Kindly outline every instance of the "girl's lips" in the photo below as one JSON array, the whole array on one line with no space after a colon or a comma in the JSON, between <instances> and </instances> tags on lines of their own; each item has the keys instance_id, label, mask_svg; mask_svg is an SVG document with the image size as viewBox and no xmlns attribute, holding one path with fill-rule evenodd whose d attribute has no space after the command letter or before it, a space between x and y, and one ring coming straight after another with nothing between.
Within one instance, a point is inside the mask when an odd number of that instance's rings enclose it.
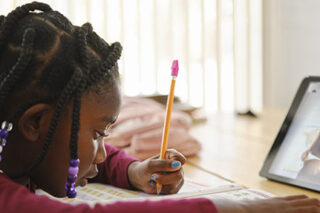
<instances>
[{"instance_id":1,"label":"girl's lips","mask_svg":"<svg viewBox=\"0 0 320 213\"><path fill-rule=\"evenodd\" d=\"M80 183L79 182L80 186L82 186L83 187L88 184L88 180L85 178L81 178Z\"/></svg>"},{"instance_id":2,"label":"girl's lips","mask_svg":"<svg viewBox=\"0 0 320 213\"><path fill-rule=\"evenodd\" d=\"M98 174L98 170L96 165L94 165L92 169L90 169L88 173L82 178L80 180L79 185L81 186L85 186L88 182L87 178L88 179L93 178Z\"/></svg>"}]
</instances>

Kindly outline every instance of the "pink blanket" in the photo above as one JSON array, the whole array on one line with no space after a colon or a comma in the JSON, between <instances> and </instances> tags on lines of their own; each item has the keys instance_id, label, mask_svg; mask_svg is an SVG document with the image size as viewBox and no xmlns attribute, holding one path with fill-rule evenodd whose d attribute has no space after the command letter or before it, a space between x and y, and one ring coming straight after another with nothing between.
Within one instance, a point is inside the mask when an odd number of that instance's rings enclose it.
<instances>
[{"instance_id":1,"label":"pink blanket","mask_svg":"<svg viewBox=\"0 0 320 213\"><path fill-rule=\"evenodd\" d=\"M120 114L113 128L109 137L105 139L105 142L124 149L128 154L141 159L145 159L159 153L160 149L165 113L164 107L160 104L150 99L125 97L123 103ZM171 119L170 129L168 143L168 148L173 148L188 156L196 154L201 149L199 142L188 133L188 131L191 125L191 119L187 114L177 111L173 111Z\"/></svg>"}]
</instances>

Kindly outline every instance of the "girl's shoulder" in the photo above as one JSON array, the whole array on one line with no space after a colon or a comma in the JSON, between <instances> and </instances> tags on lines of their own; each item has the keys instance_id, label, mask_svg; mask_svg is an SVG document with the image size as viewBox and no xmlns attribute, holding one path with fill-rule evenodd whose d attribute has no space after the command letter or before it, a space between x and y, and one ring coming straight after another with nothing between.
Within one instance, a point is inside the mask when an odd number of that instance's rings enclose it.
<instances>
[{"instance_id":1,"label":"girl's shoulder","mask_svg":"<svg viewBox=\"0 0 320 213\"><path fill-rule=\"evenodd\" d=\"M28 189L24 186L15 182L12 180L6 175L1 171L0 174L0 189L1 187L0 193L1 191L2 193L5 188L9 188L16 189L20 188L24 189L23 188L28 191Z\"/></svg>"}]
</instances>

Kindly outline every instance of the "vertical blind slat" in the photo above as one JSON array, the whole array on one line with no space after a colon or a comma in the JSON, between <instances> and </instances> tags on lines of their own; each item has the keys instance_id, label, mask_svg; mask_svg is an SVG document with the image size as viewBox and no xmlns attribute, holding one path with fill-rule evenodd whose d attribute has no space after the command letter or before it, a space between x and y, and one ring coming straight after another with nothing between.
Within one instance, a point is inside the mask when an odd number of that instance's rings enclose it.
<instances>
[{"instance_id":1,"label":"vertical blind slat","mask_svg":"<svg viewBox=\"0 0 320 213\"><path fill-rule=\"evenodd\" d=\"M216 58L217 64L217 105L218 110L221 110L221 14L221 0L216 0L216 30L217 28L216 35L216 52L217 60Z\"/></svg>"},{"instance_id":2,"label":"vertical blind slat","mask_svg":"<svg viewBox=\"0 0 320 213\"><path fill-rule=\"evenodd\" d=\"M251 71L252 73L251 66L251 19L250 4L250 0L247 0L247 38L247 76L247 109L250 109L251 107Z\"/></svg>"},{"instance_id":3,"label":"vertical blind slat","mask_svg":"<svg viewBox=\"0 0 320 213\"><path fill-rule=\"evenodd\" d=\"M237 33L237 24L236 20L237 14L237 0L233 0L233 55L234 73L233 77L234 81L233 80L234 86L234 108L236 111L237 107L237 87L237 77L236 79L237 73L237 41L236 37Z\"/></svg>"},{"instance_id":4,"label":"vertical blind slat","mask_svg":"<svg viewBox=\"0 0 320 213\"><path fill-rule=\"evenodd\" d=\"M206 41L205 32L205 17L204 0L201 0L201 49L202 47L201 55L201 59L202 77L202 106L206 107L206 72L205 68L206 58L206 54L205 39Z\"/></svg>"},{"instance_id":5,"label":"vertical blind slat","mask_svg":"<svg viewBox=\"0 0 320 213\"><path fill-rule=\"evenodd\" d=\"M124 5L123 1L125 0L119 0L120 8L120 24L121 22L120 39L122 43L124 40L124 17L123 10L124 8L123 3ZM121 64L122 80L123 80L121 86L122 91L124 91L125 76L126 72L125 62L124 61L122 56ZM123 51L122 54L123 56Z\"/></svg>"},{"instance_id":6,"label":"vertical blind slat","mask_svg":"<svg viewBox=\"0 0 320 213\"><path fill-rule=\"evenodd\" d=\"M158 77L158 69L159 65L158 54L158 33L157 31L158 27L157 25L158 21L157 4L157 0L153 0L153 9L152 7L153 13L153 27L154 45L154 52L153 50L154 58L154 76L155 90L158 91L159 91L159 87L158 82L159 84Z\"/></svg>"},{"instance_id":7,"label":"vertical blind slat","mask_svg":"<svg viewBox=\"0 0 320 213\"><path fill-rule=\"evenodd\" d=\"M186 44L185 48L186 54L187 58L186 56L187 63L185 64L186 70L186 75L187 93L187 100L189 103L190 99L190 63L189 44L189 34L188 34L190 26L189 25L189 0L185 1L185 11L186 33Z\"/></svg>"},{"instance_id":8,"label":"vertical blind slat","mask_svg":"<svg viewBox=\"0 0 320 213\"><path fill-rule=\"evenodd\" d=\"M138 78L139 82L142 82L142 65L140 64L144 63L142 61L142 54L141 35L141 16L140 12L141 8L140 7L141 1L139 0L137 0L137 29L138 37L137 35L138 48L137 53L138 51L138 59L137 64L138 62ZM139 93L141 96L142 92L142 86L143 85L139 84Z\"/></svg>"}]
</instances>

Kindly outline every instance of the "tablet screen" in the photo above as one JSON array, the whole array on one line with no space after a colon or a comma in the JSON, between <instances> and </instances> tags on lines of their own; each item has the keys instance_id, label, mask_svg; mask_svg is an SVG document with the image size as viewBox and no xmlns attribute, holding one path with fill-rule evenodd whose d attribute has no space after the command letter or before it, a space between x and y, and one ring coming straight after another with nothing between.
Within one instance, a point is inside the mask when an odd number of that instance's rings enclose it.
<instances>
[{"instance_id":1,"label":"tablet screen","mask_svg":"<svg viewBox=\"0 0 320 213\"><path fill-rule=\"evenodd\" d=\"M306 90L283 140L269 168L268 173L287 178L318 185L320 186L320 82L310 82Z\"/></svg>"}]
</instances>

